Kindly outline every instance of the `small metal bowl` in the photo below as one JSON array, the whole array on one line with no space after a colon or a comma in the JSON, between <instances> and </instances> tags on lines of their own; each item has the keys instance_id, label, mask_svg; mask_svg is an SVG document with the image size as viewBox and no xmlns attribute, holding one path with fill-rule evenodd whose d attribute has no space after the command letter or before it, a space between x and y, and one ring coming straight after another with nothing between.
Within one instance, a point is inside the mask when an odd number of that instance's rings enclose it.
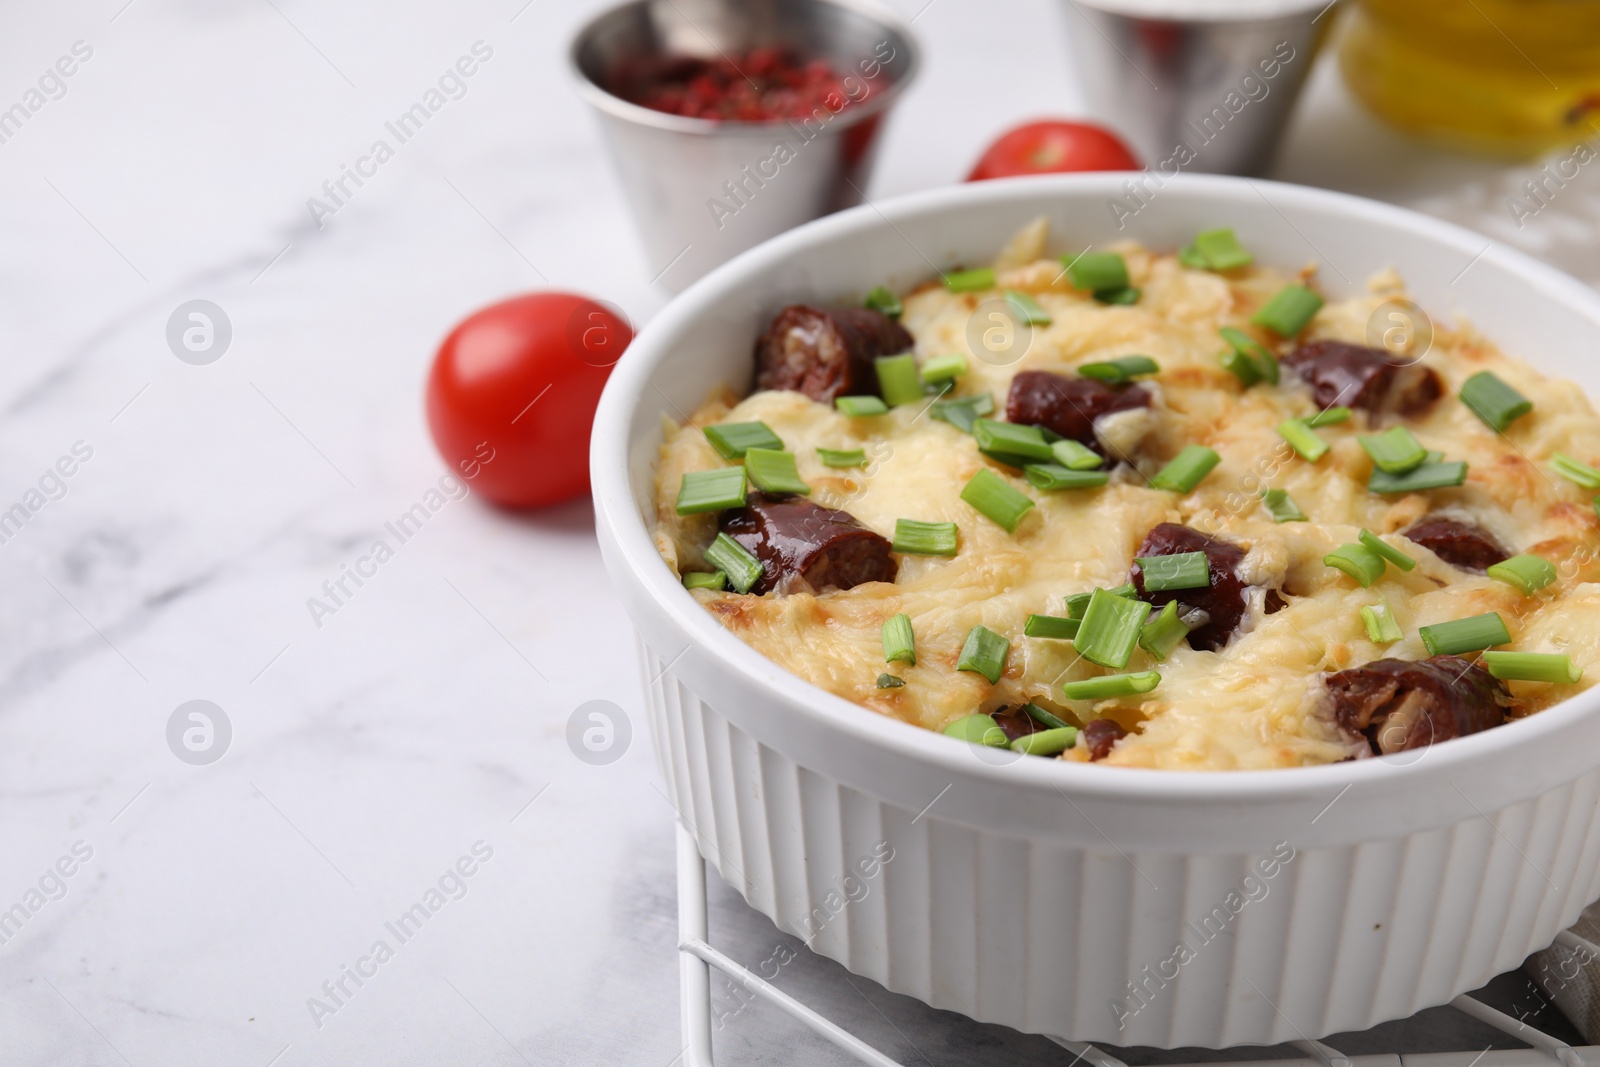
<instances>
[{"instance_id":1,"label":"small metal bowl","mask_svg":"<svg viewBox=\"0 0 1600 1067\"><path fill-rule=\"evenodd\" d=\"M794 226L862 201L884 115L917 71L920 59L910 28L891 13L861 0L636 0L597 16L578 33L568 54L580 93L596 110L658 282L675 292L732 256ZM807 58L826 58L841 75L847 96L839 110L819 106L810 118L757 122L721 121L679 116L632 104L606 89L611 74L625 65L678 54L716 59L771 45L788 45Z\"/></svg>"}]
</instances>

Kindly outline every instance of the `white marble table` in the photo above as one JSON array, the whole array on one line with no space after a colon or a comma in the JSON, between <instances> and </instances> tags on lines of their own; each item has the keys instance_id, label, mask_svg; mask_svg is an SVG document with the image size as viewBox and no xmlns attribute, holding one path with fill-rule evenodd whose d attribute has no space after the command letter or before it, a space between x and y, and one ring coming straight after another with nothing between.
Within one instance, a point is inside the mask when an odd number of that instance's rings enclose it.
<instances>
[{"instance_id":1,"label":"white marble table","mask_svg":"<svg viewBox=\"0 0 1600 1067\"><path fill-rule=\"evenodd\" d=\"M438 339L467 310L510 293L551 285L606 297L642 323L662 305L590 119L567 86L561 49L592 3L534 0L388 5L369 0L77 0L11 8L0 44L0 111L45 84L27 120L0 126L0 318L0 513L21 503L27 521L0 528L0 1065L672 1063L678 1054L671 822L644 734L633 639L601 572L586 501L522 516L450 500L332 615L314 620L306 605L444 473L421 418L421 382ZM926 42L927 68L888 132L874 198L957 180L992 133L1029 115L1076 110L1063 13L1046 0L901 0ZM1406 144L1354 110L1324 63L1290 137L1277 175L1394 199L1463 221L1600 283L1599 183L1587 172L1521 230L1503 204L1524 171L1443 157ZM453 99L331 212L306 207L478 41L491 53ZM618 704L636 727L631 748L609 766L581 762L565 742L569 715L597 698ZM179 361L166 343L168 316L192 299L215 302L232 325L227 351L206 366ZM177 758L167 733L175 708L212 701L232 727L223 758L203 766ZM742 1060L838 1059L810 1043L761 1052L765 1016L753 1011L729 1032ZM716 899L729 930L769 938L724 891ZM430 916L391 929L418 902Z\"/></svg>"}]
</instances>

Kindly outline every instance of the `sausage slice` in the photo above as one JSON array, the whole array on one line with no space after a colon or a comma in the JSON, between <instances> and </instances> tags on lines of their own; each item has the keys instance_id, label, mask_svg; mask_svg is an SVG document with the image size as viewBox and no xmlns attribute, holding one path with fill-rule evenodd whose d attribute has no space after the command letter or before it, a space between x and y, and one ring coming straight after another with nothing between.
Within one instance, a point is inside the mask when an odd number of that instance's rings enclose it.
<instances>
[{"instance_id":1,"label":"sausage slice","mask_svg":"<svg viewBox=\"0 0 1600 1067\"><path fill-rule=\"evenodd\" d=\"M1375 755L1400 752L1485 730L1503 723L1513 702L1504 683L1477 664L1457 656L1441 655L1417 662L1386 658L1327 676L1326 683L1336 723L1351 736L1366 739Z\"/></svg>"},{"instance_id":2,"label":"sausage slice","mask_svg":"<svg viewBox=\"0 0 1600 1067\"><path fill-rule=\"evenodd\" d=\"M1087 723L1082 732L1090 754L1090 761L1097 761L1106 757L1120 740L1128 735L1128 731L1111 719L1094 719Z\"/></svg>"},{"instance_id":3,"label":"sausage slice","mask_svg":"<svg viewBox=\"0 0 1600 1067\"><path fill-rule=\"evenodd\" d=\"M1210 576L1210 587L1147 592L1141 567L1135 562L1130 577L1136 588L1138 597L1160 609L1171 601L1206 612L1210 620L1188 634L1190 646L1214 652L1227 644L1249 607L1249 586L1238 576L1237 569L1246 552L1231 542L1212 537L1181 524L1161 523L1150 530L1136 556L1148 557L1200 551L1206 554ZM1264 607L1269 614L1285 605L1276 589L1268 589Z\"/></svg>"},{"instance_id":4,"label":"sausage slice","mask_svg":"<svg viewBox=\"0 0 1600 1067\"><path fill-rule=\"evenodd\" d=\"M745 507L724 512L719 523L722 531L757 557L765 573L750 590L757 595L776 590L785 593L808 589L818 592L831 588L848 589L865 582L894 580L898 572L889 541L864 526L846 512L825 508L804 499L771 497L751 493Z\"/></svg>"},{"instance_id":5,"label":"sausage slice","mask_svg":"<svg viewBox=\"0 0 1600 1067\"><path fill-rule=\"evenodd\" d=\"M1403 532L1405 537L1431 550L1441 559L1455 567L1481 573L1490 566L1508 559L1509 554L1488 531L1474 524L1442 516L1429 515Z\"/></svg>"},{"instance_id":6,"label":"sausage slice","mask_svg":"<svg viewBox=\"0 0 1600 1067\"><path fill-rule=\"evenodd\" d=\"M1012 380L1006 403L1006 419L1013 423L1040 426L1099 451L1093 423L1103 415L1151 406L1150 392L1136 385L1118 389L1092 378L1069 377L1044 371L1021 371Z\"/></svg>"},{"instance_id":7,"label":"sausage slice","mask_svg":"<svg viewBox=\"0 0 1600 1067\"><path fill-rule=\"evenodd\" d=\"M876 357L897 354L913 347L913 337L901 326L877 310L865 308L822 309L795 304L779 311L754 346L758 390L796 390L819 402L831 404L837 396L880 394L873 361Z\"/></svg>"},{"instance_id":8,"label":"sausage slice","mask_svg":"<svg viewBox=\"0 0 1600 1067\"><path fill-rule=\"evenodd\" d=\"M1443 384L1436 372L1416 361L1399 360L1386 350L1332 340L1319 340L1303 344L1283 358L1312 388L1314 402L1321 409L1344 405L1374 413L1394 413L1408 417L1424 415L1443 394Z\"/></svg>"}]
</instances>

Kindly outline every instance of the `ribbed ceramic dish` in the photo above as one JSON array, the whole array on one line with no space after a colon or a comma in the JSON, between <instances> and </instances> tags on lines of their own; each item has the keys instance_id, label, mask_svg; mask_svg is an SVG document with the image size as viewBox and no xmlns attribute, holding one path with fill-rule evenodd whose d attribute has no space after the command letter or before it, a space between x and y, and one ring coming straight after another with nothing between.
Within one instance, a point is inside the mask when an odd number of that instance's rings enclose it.
<instances>
[{"instance_id":1,"label":"ribbed ceramic dish","mask_svg":"<svg viewBox=\"0 0 1600 1067\"><path fill-rule=\"evenodd\" d=\"M1222 177L1166 178L1130 219L1123 174L981 182L857 208L804 226L742 255L687 290L642 331L611 376L593 429L592 468L599 540L613 581L645 644L652 733L671 798L715 868L755 906L823 954L892 989L981 1020L1081 1040L1166 1047L1278 1042L1359 1029L1445 1002L1543 948L1600 890L1600 687L1517 723L1403 756L1296 770L1207 774L1147 771L998 756L866 711L789 675L727 632L684 591L652 546L653 476L663 414L682 419L719 384L748 388L753 341L773 311L788 303L854 300L874 285L912 286L942 268L988 260L1018 226L1043 213L1060 248L1130 236L1158 249L1180 246L1198 230L1230 224L1262 263L1321 263L1320 284L1334 296L1357 292L1377 269L1398 267L1420 304L1438 317L1466 316L1511 353L1600 395L1600 297L1575 281L1471 233L1401 209L1318 190Z\"/></svg>"}]
</instances>

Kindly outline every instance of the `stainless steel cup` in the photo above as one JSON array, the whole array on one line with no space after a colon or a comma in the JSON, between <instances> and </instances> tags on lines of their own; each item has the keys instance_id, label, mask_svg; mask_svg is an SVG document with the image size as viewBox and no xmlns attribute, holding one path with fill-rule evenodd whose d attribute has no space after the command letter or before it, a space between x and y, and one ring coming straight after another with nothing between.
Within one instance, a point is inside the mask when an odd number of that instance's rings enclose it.
<instances>
[{"instance_id":1,"label":"stainless steel cup","mask_svg":"<svg viewBox=\"0 0 1600 1067\"><path fill-rule=\"evenodd\" d=\"M1332 0L1065 0L1081 85L1096 115L1110 122L1126 136L1147 166L1170 175L1181 170L1233 174L1260 174L1270 164L1293 104L1311 66Z\"/></svg>"},{"instance_id":2,"label":"stainless steel cup","mask_svg":"<svg viewBox=\"0 0 1600 1067\"><path fill-rule=\"evenodd\" d=\"M601 14L579 32L569 53L581 95L595 107L658 281L675 292L731 256L789 228L862 200L885 112L918 70L918 53L909 28L891 13L859 0L637 0ZM606 91L611 76L620 66L663 55L732 56L758 46L789 44L804 56L826 58L845 78L841 108L819 107L809 118L766 122L717 121L673 115L633 104Z\"/></svg>"}]
</instances>

